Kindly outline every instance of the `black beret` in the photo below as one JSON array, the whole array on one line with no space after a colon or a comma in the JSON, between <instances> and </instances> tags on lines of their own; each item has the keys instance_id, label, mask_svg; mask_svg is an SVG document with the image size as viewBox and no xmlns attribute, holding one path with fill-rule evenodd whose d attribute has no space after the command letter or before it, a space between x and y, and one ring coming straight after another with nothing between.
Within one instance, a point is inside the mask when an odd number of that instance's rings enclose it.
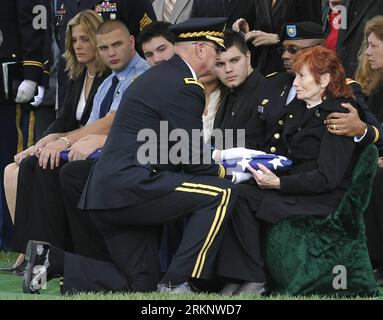
<instances>
[{"instance_id":1,"label":"black beret","mask_svg":"<svg viewBox=\"0 0 383 320\"><path fill-rule=\"evenodd\" d=\"M178 24L173 25L170 29L176 36L176 42L187 41L211 41L216 43L220 47L224 47L223 42L223 33L226 25L227 17L219 17L215 18L193 18Z\"/></svg>"},{"instance_id":2,"label":"black beret","mask_svg":"<svg viewBox=\"0 0 383 320\"><path fill-rule=\"evenodd\" d=\"M288 40L313 39L325 39L326 35L324 31L322 26L318 24L313 22L305 21L306 22L292 23L287 23L282 26L280 38L281 41Z\"/></svg>"}]
</instances>

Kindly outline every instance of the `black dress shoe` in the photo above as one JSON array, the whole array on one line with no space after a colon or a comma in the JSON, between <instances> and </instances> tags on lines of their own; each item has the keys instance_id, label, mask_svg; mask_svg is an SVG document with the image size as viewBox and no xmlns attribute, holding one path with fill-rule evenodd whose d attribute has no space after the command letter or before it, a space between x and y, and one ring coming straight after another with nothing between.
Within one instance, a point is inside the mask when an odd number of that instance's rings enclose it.
<instances>
[{"instance_id":1,"label":"black dress shoe","mask_svg":"<svg viewBox=\"0 0 383 320\"><path fill-rule=\"evenodd\" d=\"M27 262L27 266L23 278L23 293L39 293L39 290L43 288L46 284L49 279L48 277L49 261L50 244L45 242L30 240L27 245L25 260Z\"/></svg>"},{"instance_id":2,"label":"black dress shoe","mask_svg":"<svg viewBox=\"0 0 383 320\"><path fill-rule=\"evenodd\" d=\"M198 292L198 291L192 284L188 282L185 282L177 286L172 286L165 284L162 283L158 284L157 292L162 293L182 294L186 294Z\"/></svg>"}]
</instances>

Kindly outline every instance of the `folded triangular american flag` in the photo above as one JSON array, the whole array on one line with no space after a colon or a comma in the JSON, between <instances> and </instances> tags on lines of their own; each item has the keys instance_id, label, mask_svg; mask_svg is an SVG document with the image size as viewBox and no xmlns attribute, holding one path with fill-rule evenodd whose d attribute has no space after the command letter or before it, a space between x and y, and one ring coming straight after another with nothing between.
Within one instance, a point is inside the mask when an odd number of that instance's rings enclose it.
<instances>
[{"instance_id":1,"label":"folded triangular american flag","mask_svg":"<svg viewBox=\"0 0 383 320\"><path fill-rule=\"evenodd\" d=\"M259 163L263 165L272 171L275 172L284 168L288 167L292 165L292 161L287 158L283 156L271 154L258 154L260 155L255 155L250 158L235 159L229 160L223 160L223 165L227 170L227 174L229 175L233 172L245 172L247 167L250 166L257 170L259 169L258 165Z\"/></svg>"},{"instance_id":2,"label":"folded triangular american flag","mask_svg":"<svg viewBox=\"0 0 383 320\"><path fill-rule=\"evenodd\" d=\"M88 159L97 159L101 153L102 149L97 149L97 150L90 154L87 158ZM70 151L71 150L65 150L60 152L60 158L64 160L68 161L68 155Z\"/></svg>"}]
</instances>

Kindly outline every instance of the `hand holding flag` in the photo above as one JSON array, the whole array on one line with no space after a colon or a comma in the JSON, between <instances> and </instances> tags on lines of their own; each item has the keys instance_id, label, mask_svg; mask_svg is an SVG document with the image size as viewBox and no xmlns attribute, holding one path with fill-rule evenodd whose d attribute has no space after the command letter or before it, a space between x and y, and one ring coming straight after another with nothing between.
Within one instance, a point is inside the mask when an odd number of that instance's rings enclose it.
<instances>
[{"instance_id":1,"label":"hand holding flag","mask_svg":"<svg viewBox=\"0 0 383 320\"><path fill-rule=\"evenodd\" d=\"M229 160L224 160L222 163L226 169L229 175L232 172L245 172L249 166L257 170L259 169L259 164L261 164L270 170L276 172L281 169L291 166L292 161L285 157L271 154L259 154L250 158L246 158Z\"/></svg>"}]
</instances>

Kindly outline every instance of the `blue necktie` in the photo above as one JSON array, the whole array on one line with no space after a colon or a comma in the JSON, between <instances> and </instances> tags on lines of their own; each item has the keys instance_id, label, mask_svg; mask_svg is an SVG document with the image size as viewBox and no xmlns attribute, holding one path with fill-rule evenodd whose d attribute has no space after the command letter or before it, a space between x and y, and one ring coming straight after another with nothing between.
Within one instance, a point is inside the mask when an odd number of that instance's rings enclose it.
<instances>
[{"instance_id":1,"label":"blue necktie","mask_svg":"<svg viewBox=\"0 0 383 320\"><path fill-rule=\"evenodd\" d=\"M101 103L100 108L99 117L100 119L104 117L109 111L112 103L113 101L114 93L119 82L119 80L116 75L112 79L112 83L103 100Z\"/></svg>"}]
</instances>

